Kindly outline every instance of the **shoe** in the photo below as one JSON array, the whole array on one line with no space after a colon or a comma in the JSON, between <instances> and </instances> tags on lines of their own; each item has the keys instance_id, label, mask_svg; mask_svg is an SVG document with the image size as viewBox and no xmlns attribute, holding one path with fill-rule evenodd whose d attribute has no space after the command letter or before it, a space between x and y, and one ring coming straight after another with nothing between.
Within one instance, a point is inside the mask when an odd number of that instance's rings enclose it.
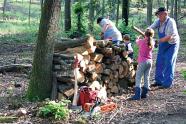
<instances>
[{"instance_id":1,"label":"shoe","mask_svg":"<svg viewBox=\"0 0 186 124\"><path fill-rule=\"evenodd\" d=\"M155 83L150 85L150 87L157 87L162 85L160 84L155 82Z\"/></svg>"},{"instance_id":2,"label":"shoe","mask_svg":"<svg viewBox=\"0 0 186 124\"><path fill-rule=\"evenodd\" d=\"M141 98L141 88L137 87L135 87L135 95L131 97L131 100L140 100Z\"/></svg>"},{"instance_id":3,"label":"shoe","mask_svg":"<svg viewBox=\"0 0 186 124\"><path fill-rule=\"evenodd\" d=\"M147 98L147 94L149 90L148 88L144 87L143 86L142 91L141 98Z\"/></svg>"}]
</instances>

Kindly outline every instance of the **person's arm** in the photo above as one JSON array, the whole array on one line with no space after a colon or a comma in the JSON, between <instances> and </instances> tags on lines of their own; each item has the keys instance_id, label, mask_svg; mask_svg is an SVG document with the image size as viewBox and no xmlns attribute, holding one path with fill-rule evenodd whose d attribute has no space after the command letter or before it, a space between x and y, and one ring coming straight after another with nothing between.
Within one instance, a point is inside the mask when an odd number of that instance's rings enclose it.
<instances>
[{"instance_id":1,"label":"person's arm","mask_svg":"<svg viewBox=\"0 0 186 124\"><path fill-rule=\"evenodd\" d=\"M133 52L133 49L131 43L128 44L128 49L127 53L129 54Z\"/></svg>"},{"instance_id":2,"label":"person's arm","mask_svg":"<svg viewBox=\"0 0 186 124\"><path fill-rule=\"evenodd\" d=\"M160 39L159 41L162 42L168 42L174 40L175 40L175 39L177 35L177 29L176 22L174 20L170 20L168 24L167 25L166 31L164 32L166 32L166 36Z\"/></svg>"},{"instance_id":3,"label":"person's arm","mask_svg":"<svg viewBox=\"0 0 186 124\"><path fill-rule=\"evenodd\" d=\"M154 21L153 24L152 24L147 28L151 28L154 29L158 28L159 24L158 25L159 20L158 19Z\"/></svg>"}]
</instances>

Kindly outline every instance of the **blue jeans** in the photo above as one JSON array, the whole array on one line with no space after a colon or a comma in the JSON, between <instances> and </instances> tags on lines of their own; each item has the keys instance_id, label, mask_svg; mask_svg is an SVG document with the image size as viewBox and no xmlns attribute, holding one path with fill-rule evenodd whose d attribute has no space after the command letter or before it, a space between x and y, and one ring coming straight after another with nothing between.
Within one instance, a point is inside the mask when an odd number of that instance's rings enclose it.
<instances>
[{"instance_id":1,"label":"blue jeans","mask_svg":"<svg viewBox=\"0 0 186 124\"><path fill-rule=\"evenodd\" d=\"M166 88L171 87L174 77L175 66L178 52L179 46L178 42L177 44L169 44L168 42L164 42L159 44L159 48L156 62L155 81L158 83L156 84L159 84Z\"/></svg>"},{"instance_id":2,"label":"blue jeans","mask_svg":"<svg viewBox=\"0 0 186 124\"><path fill-rule=\"evenodd\" d=\"M150 73L152 65L152 60L148 60L144 62L138 64L138 68L137 69L135 81L137 81L135 83L135 87L141 87L141 81L143 75L144 77L144 87L148 88L146 89L151 89L149 88L150 84L149 83Z\"/></svg>"}]
</instances>

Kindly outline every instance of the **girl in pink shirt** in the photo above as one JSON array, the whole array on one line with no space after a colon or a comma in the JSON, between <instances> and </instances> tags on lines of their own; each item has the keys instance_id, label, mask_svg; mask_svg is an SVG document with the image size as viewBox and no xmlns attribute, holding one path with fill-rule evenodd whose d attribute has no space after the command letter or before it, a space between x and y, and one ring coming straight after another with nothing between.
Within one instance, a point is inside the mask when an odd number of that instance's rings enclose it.
<instances>
[{"instance_id":1,"label":"girl in pink shirt","mask_svg":"<svg viewBox=\"0 0 186 124\"><path fill-rule=\"evenodd\" d=\"M136 74L135 85L135 94L132 98L132 100L138 100L142 98L146 98L147 96L148 90L150 89L149 86L149 78L152 65L152 51L154 47L154 40L153 42L154 30L152 29L147 29L145 32L145 37L142 39L139 38L139 36L136 40L136 42L139 48L138 57L138 66ZM144 77L144 85L141 89L141 79L143 75Z\"/></svg>"}]
</instances>

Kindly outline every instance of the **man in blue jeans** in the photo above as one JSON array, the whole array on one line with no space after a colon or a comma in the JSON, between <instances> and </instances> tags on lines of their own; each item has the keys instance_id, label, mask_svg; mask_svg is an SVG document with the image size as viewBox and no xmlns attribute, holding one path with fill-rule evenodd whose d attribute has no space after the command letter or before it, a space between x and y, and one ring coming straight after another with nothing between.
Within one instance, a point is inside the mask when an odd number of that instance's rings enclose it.
<instances>
[{"instance_id":1,"label":"man in blue jeans","mask_svg":"<svg viewBox=\"0 0 186 124\"><path fill-rule=\"evenodd\" d=\"M149 28L156 29L158 30L159 42L159 46L156 63L155 80L156 81L154 85L153 83L153 86L159 86L162 88L170 88L172 85L174 77L174 74L177 56L180 42L180 38L178 33L176 23L174 19L169 17L166 8L162 7L160 7L155 13L158 18Z\"/></svg>"}]
</instances>

